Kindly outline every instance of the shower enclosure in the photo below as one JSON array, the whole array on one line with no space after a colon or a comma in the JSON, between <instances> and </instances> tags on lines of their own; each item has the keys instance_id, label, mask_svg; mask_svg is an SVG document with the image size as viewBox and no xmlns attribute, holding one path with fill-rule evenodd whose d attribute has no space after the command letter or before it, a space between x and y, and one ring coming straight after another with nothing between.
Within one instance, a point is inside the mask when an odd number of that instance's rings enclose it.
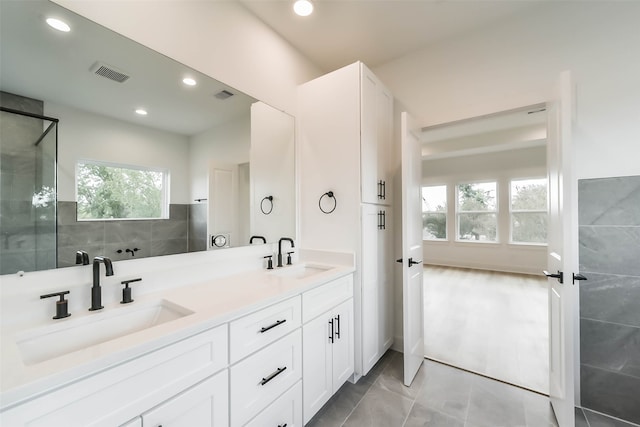
<instances>
[{"instance_id":1,"label":"shower enclosure","mask_svg":"<svg viewBox=\"0 0 640 427\"><path fill-rule=\"evenodd\" d=\"M43 116L43 102L3 92L0 95L1 104L0 109L0 274L10 274L22 271L32 271L56 268L56 167L58 119Z\"/></svg>"}]
</instances>

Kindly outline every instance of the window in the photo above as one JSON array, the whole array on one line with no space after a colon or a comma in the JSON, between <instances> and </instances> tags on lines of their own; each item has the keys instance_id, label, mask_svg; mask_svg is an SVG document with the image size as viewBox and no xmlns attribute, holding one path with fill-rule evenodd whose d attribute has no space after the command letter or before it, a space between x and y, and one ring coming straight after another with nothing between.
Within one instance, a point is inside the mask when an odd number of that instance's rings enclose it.
<instances>
[{"instance_id":1,"label":"window","mask_svg":"<svg viewBox=\"0 0 640 427\"><path fill-rule=\"evenodd\" d=\"M427 186L422 188L422 208L423 230L423 240L442 240L447 239L446 229L447 219L447 188L444 184L440 186Z\"/></svg>"},{"instance_id":2,"label":"window","mask_svg":"<svg viewBox=\"0 0 640 427\"><path fill-rule=\"evenodd\" d=\"M457 240L464 241L476 241L493 242L497 241L497 186L496 182L485 182L483 183L471 183L459 184L457 187Z\"/></svg>"},{"instance_id":3,"label":"window","mask_svg":"<svg viewBox=\"0 0 640 427\"><path fill-rule=\"evenodd\" d=\"M523 243L544 244L547 240L547 180L543 178L539 179L530 179L512 180L510 187L511 231L511 242L516 243Z\"/></svg>"},{"instance_id":4,"label":"window","mask_svg":"<svg viewBox=\"0 0 640 427\"><path fill-rule=\"evenodd\" d=\"M132 219L151 219L168 217L168 172L135 166L129 166L88 161L82 161L77 163L76 176L77 200L77 220Z\"/></svg>"}]
</instances>

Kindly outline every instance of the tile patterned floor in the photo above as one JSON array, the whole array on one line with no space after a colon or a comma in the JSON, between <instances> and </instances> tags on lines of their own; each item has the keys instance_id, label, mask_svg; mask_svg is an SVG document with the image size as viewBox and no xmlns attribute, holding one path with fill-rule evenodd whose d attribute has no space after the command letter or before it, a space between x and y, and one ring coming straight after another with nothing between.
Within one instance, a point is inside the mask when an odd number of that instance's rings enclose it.
<instances>
[{"instance_id":1,"label":"tile patterned floor","mask_svg":"<svg viewBox=\"0 0 640 427\"><path fill-rule=\"evenodd\" d=\"M313 427L503 427L558 427L547 397L429 360L425 361L411 387L404 387L402 383L402 354L390 350L370 372L356 384L346 383L306 426Z\"/></svg>"}]
</instances>

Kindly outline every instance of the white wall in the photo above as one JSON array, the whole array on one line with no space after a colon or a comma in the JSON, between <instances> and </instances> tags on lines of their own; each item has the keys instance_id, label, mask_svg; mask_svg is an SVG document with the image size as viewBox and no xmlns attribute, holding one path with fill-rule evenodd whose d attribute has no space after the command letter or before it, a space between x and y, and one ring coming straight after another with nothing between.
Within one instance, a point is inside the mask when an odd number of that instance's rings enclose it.
<instances>
[{"instance_id":1,"label":"white wall","mask_svg":"<svg viewBox=\"0 0 640 427\"><path fill-rule=\"evenodd\" d=\"M170 174L170 203L179 204L188 203L189 187L188 140L186 136L158 130L64 106L45 102L44 107L44 115L59 118L58 135L58 199L62 201L75 201L75 169L78 160L99 160L117 163L167 169Z\"/></svg>"},{"instance_id":2,"label":"white wall","mask_svg":"<svg viewBox=\"0 0 640 427\"><path fill-rule=\"evenodd\" d=\"M637 159L640 136L640 65L637 52L640 45L640 33L637 29L640 10L640 2L542 2L540 7L523 17L445 42L436 44L378 67L373 70L418 119L422 126L437 124L543 102L549 99L555 80L561 71L568 69L572 71L577 87L577 129L575 144L578 178L632 175L640 173L640 164Z\"/></svg>"},{"instance_id":3,"label":"white wall","mask_svg":"<svg viewBox=\"0 0 640 427\"><path fill-rule=\"evenodd\" d=\"M547 246L510 244L509 239L510 218L508 214L509 210L509 187L511 179L546 177L546 146L530 148L443 159L423 161L423 185L447 185L448 203L447 241L424 241L424 263L431 264L531 274L540 274L546 267ZM495 180L498 186L498 211L500 212L498 220L498 243L455 242L455 187L458 183Z\"/></svg>"},{"instance_id":4,"label":"white wall","mask_svg":"<svg viewBox=\"0 0 640 427\"><path fill-rule=\"evenodd\" d=\"M321 70L304 57L287 42L237 1L188 1L180 0L146 1L80 0L53 0L59 4L117 32L254 97L288 112L295 113L296 86L322 74Z\"/></svg>"}]
</instances>

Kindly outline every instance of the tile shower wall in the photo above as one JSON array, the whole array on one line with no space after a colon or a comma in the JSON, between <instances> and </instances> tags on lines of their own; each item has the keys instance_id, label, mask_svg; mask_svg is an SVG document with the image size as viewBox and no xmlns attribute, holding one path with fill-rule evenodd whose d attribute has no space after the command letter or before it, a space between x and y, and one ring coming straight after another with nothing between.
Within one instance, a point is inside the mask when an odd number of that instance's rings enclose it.
<instances>
[{"instance_id":1,"label":"tile shower wall","mask_svg":"<svg viewBox=\"0 0 640 427\"><path fill-rule=\"evenodd\" d=\"M580 271L588 277L588 281L580 283L581 373L581 399L583 407L640 425L640 176L579 180L579 221Z\"/></svg>"},{"instance_id":2,"label":"tile shower wall","mask_svg":"<svg viewBox=\"0 0 640 427\"><path fill-rule=\"evenodd\" d=\"M202 203L189 204L189 252L200 251L207 250L207 205Z\"/></svg>"},{"instance_id":3,"label":"tile shower wall","mask_svg":"<svg viewBox=\"0 0 640 427\"><path fill-rule=\"evenodd\" d=\"M0 274L14 273L20 270L29 271L46 269L55 267L55 216L56 212L54 203L33 204L34 194L40 193L45 186L53 189L55 178L55 132L50 133L36 148L35 143L42 135L49 122L6 112L0 112ZM10 109L42 115L44 106L42 101L0 91L0 105Z\"/></svg>"},{"instance_id":4,"label":"tile shower wall","mask_svg":"<svg viewBox=\"0 0 640 427\"><path fill-rule=\"evenodd\" d=\"M134 256L139 257L159 256L188 252L189 204L170 204L170 219L144 220L76 221L76 202L69 202L59 201L58 206L58 267L65 267L75 265L75 254L77 250L86 250L91 257L99 255L109 256L113 261L129 259L133 256L125 250L138 248Z\"/></svg>"}]
</instances>

